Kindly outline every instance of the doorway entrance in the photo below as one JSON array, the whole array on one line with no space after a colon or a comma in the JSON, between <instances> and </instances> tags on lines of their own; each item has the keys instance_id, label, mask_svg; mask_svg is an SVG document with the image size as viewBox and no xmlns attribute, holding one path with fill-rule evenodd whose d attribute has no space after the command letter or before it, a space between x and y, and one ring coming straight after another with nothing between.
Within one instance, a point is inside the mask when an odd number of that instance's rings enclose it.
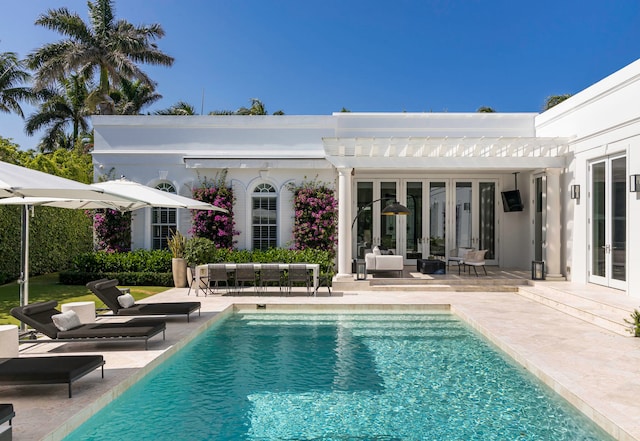
<instances>
[{"instance_id":1,"label":"doorway entrance","mask_svg":"<svg viewBox=\"0 0 640 441\"><path fill-rule=\"evenodd\" d=\"M589 166L590 187L589 198L589 212L588 225L590 225L589 240L589 281L595 283L619 289L626 289L627 258L626 245L627 214L626 169L626 156L612 156L592 162Z\"/></svg>"},{"instance_id":2,"label":"doorway entrance","mask_svg":"<svg viewBox=\"0 0 640 441\"><path fill-rule=\"evenodd\" d=\"M446 259L451 250L463 247L487 250L486 256L487 264L498 264L497 252L498 224L496 214L496 196L498 189L498 180L490 178L435 178L429 179L373 180L356 180L356 196L355 206L357 214L354 245L354 255L360 258L375 246L404 256L406 265L415 264L417 259L431 257ZM381 216L382 207L396 199L411 211L408 216ZM381 198L379 203L370 203Z\"/></svg>"}]
</instances>

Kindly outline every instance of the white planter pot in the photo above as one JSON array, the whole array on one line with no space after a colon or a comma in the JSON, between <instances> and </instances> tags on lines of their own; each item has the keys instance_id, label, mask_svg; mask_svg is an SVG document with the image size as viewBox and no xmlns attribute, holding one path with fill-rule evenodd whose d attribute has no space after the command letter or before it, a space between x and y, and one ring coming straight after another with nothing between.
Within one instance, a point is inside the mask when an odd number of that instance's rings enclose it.
<instances>
[{"instance_id":1,"label":"white planter pot","mask_svg":"<svg viewBox=\"0 0 640 441\"><path fill-rule=\"evenodd\" d=\"M187 263L186 259L182 258L172 258L172 273L174 282L174 286L178 288L182 288L187 287Z\"/></svg>"}]
</instances>

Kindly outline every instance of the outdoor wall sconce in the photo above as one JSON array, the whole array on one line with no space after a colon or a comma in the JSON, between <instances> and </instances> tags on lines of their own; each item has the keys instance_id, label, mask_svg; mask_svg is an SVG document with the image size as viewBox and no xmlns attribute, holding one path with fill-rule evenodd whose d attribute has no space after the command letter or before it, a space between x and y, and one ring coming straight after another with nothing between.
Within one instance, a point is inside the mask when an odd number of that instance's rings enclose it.
<instances>
[{"instance_id":1,"label":"outdoor wall sconce","mask_svg":"<svg viewBox=\"0 0 640 441\"><path fill-rule=\"evenodd\" d=\"M640 192L640 175L635 174L637 175L630 175L630 192Z\"/></svg>"},{"instance_id":2,"label":"outdoor wall sconce","mask_svg":"<svg viewBox=\"0 0 640 441\"><path fill-rule=\"evenodd\" d=\"M572 185L570 191L570 195L571 199L579 200L580 198L580 185L575 184L577 185Z\"/></svg>"}]
</instances>

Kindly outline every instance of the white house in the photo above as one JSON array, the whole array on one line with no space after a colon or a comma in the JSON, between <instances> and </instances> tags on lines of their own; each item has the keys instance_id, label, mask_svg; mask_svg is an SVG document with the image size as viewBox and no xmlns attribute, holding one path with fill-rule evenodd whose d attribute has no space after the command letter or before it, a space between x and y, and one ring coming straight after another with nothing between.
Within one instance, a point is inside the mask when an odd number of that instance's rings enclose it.
<instances>
[{"instance_id":1,"label":"white house","mask_svg":"<svg viewBox=\"0 0 640 441\"><path fill-rule=\"evenodd\" d=\"M338 277L350 277L352 260L374 245L381 245L404 257L406 266L427 255L447 256L451 250L465 246L488 250L488 263L507 268L530 269L532 261L545 261L547 277L606 285L635 296L640 276L627 270L633 262L640 262L640 247L629 246L640 241L640 233L631 228L640 217L640 206L635 187L630 185L640 173L640 105L640 61L636 61L543 114L527 113L336 113L326 116L99 116L92 118L95 132L94 163L96 176L108 174L190 196L190 189L205 177L212 179L225 171L236 196L235 214L239 248L290 246L293 221L292 197L286 185L313 179L335 185L339 199ZM133 248L160 248L170 226L187 233L190 223L189 213L151 208L133 215ZM412 211L408 216L381 216L382 207L395 199ZM516 187L523 205L513 205Z\"/></svg>"}]
</instances>

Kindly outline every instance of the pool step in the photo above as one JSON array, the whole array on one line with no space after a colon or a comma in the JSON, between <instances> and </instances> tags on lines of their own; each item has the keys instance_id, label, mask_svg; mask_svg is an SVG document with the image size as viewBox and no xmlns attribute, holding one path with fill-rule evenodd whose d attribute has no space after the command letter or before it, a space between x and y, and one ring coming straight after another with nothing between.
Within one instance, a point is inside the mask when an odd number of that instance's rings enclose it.
<instances>
[{"instance_id":1,"label":"pool step","mask_svg":"<svg viewBox=\"0 0 640 441\"><path fill-rule=\"evenodd\" d=\"M546 286L542 284L536 284L532 286L523 286L519 288L518 294L559 311L620 335L630 336L629 326L624 320L629 318L634 308L622 294L611 294L607 296L597 295L596 290L592 296L587 292L577 292L570 289L564 289L560 286Z\"/></svg>"},{"instance_id":2,"label":"pool step","mask_svg":"<svg viewBox=\"0 0 640 441\"><path fill-rule=\"evenodd\" d=\"M477 278L451 279L434 279L430 280L420 279L373 278L368 280L369 284L369 289L373 291L428 291L479 292L516 292L519 286L525 285L527 281L523 279L502 279L482 277Z\"/></svg>"}]
</instances>

